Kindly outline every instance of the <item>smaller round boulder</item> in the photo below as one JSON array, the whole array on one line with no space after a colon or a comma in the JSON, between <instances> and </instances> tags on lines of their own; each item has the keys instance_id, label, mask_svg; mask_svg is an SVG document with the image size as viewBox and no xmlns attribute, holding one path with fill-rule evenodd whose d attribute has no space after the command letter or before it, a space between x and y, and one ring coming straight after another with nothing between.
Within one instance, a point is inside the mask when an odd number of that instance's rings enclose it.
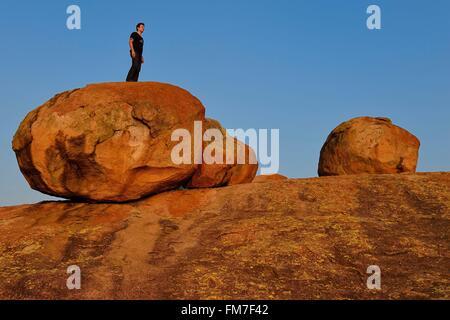
<instances>
[{"instance_id":1,"label":"smaller round boulder","mask_svg":"<svg viewBox=\"0 0 450 320\"><path fill-rule=\"evenodd\" d=\"M324 176L358 174L388 174L410 172L415 172L417 163L420 141L413 135L406 130L394 125L390 119L386 118L359 117L350 120L341 124L331 132L321 150L318 171L319 176Z\"/></svg>"}]
</instances>

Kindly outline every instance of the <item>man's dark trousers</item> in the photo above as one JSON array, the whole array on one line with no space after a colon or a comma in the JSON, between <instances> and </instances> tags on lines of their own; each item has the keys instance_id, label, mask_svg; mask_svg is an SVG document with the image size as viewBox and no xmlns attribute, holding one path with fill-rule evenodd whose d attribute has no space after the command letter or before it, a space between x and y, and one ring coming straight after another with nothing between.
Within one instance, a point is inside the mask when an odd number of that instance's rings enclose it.
<instances>
[{"instance_id":1,"label":"man's dark trousers","mask_svg":"<svg viewBox=\"0 0 450 320\"><path fill-rule=\"evenodd\" d=\"M137 82L141 68L141 56L137 55L136 54L135 58L132 58L132 64L127 76L126 81L130 81Z\"/></svg>"}]
</instances>

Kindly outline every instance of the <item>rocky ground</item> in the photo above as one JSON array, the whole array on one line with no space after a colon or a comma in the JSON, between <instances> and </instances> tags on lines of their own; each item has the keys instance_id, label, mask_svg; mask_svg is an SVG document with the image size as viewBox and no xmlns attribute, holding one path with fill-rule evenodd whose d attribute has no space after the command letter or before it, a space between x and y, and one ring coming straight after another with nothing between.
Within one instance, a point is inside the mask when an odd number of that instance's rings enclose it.
<instances>
[{"instance_id":1,"label":"rocky ground","mask_svg":"<svg viewBox=\"0 0 450 320\"><path fill-rule=\"evenodd\" d=\"M401 298L450 299L449 221L450 217L450 173L441 173L353 175L304 179L292 179L234 185L229 187L170 191L136 201L124 203L94 203L70 201L49 202L0 208L0 298L5 299L79 299L83 298L114 299L342 299L396 299ZM66 286L67 268L77 264L81 269L81 290L68 290ZM366 285L368 265L378 265L381 270L381 290L369 290Z\"/></svg>"}]
</instances>

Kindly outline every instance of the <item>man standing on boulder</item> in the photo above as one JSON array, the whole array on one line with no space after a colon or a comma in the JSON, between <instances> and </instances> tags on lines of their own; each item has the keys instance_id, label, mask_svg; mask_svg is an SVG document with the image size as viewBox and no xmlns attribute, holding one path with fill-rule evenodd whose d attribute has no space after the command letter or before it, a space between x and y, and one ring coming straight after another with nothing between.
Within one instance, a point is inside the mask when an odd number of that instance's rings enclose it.
<instances>
[{"instance_id":1,"label":"man standing on boulder","mask_svg":"<svg viewBox=\"0 0 450 320\"><path fill-rule=\"evenodd\" d=\"M138 81L139 73L141 69L141 66L144 62L144 57L142 56L143 50L144 41L142 35L144 31L145 27L144 23L138 23L136 26L136 32L131 33L129 40L130 51L130 55L132 60L132 64L127 76L126 81L131 81L135 82Z\"/></svg>"}]
</instances>

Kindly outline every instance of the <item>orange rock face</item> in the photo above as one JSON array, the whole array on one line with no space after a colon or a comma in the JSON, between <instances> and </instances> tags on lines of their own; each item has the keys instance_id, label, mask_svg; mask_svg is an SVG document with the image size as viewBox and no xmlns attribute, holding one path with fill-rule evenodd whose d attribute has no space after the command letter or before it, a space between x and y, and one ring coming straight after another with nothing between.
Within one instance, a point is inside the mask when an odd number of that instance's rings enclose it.
<instances>
[{"instance_id":1,"label":"orange rock face","mask_svg":"<svg viewBox=\"0 0 450 320\"><path fill-rule=\"evenodd\" d=\"M255 177L252 182L255 183L262 183L274 181L284 180L288 179L287 177L279 174L271 174L269 175L260 175Z\"/></svg>"},{"instance_id":2,"label":"orange rock face","mask_svg":"<svg viewBox=\"0 0 450 320\"><path fill-rule=\"evenodd\" d=\"M99 201L124 201L141 198L146 195L178 187L190 179L199 165L191 164L175 165L171 159L171 151L176 142L171 142L171 133L176 128L185 128L191 131L195 120L203 121L205 110L201 102L187 91L172 85L154 82L142 82L138 83L106 83L89 85L83 88L61 93L28 114L22 122L13 139L13 147L21 170L32 188L51 195L69 198L84 198Z\"/></svg>"},{"instance_id":3,"label":"orange rock face","mask_svg":"<svg viewBox=\"0 0 450 320\"><path fill-rule=\"evenodd\" d=\"M216 129L218 136L224 137L217 140L213 138L204 143L203 162L193 176L187 187L196 188L201 188L223 186L245 183L251 183L258 169L258 164L254 151L247 145L228 135L225 130L218 121L211 119L206 119L203 124L204 131L211 129ZM222 160L220 164L218 161L211 163L205 158L210 154L212 161L217 156L217 160ZM233 145L226 145L231 142Z\"/></svg>"},{"instance_id":4,"label":"orange rock face","mask_svg":"<svg viewBox=\"0 0 450 320\"><path fill-rule=\"evenodd\" d=\"M407 131L393 124L390 119L384 118L358 117L341 124L331 132L321 150L318 171L319 176L341 175L354 174L394 173L415 172L417 163L420 144L419 140L413 135Z\"/></svg>"},{"instance_id":5,"label":"orange rock face","mask_svg":"<svg viewBox=\"0 0 450 320\"><path fill-rule=\"evenodd\" d=\"M350 175L244 184L221 188L169 191L132 202L107 204L72 201L50 201L20 206L0 207L0 299L450 299L450 245L449 241L450 219L450 173L420 173L396 175ZM367 267L375 264L381 268L381 290L368 290L367 285ZM81 290L67 290L67 267L77 265L81 270Z\"/></svg>"}]
</instances>

